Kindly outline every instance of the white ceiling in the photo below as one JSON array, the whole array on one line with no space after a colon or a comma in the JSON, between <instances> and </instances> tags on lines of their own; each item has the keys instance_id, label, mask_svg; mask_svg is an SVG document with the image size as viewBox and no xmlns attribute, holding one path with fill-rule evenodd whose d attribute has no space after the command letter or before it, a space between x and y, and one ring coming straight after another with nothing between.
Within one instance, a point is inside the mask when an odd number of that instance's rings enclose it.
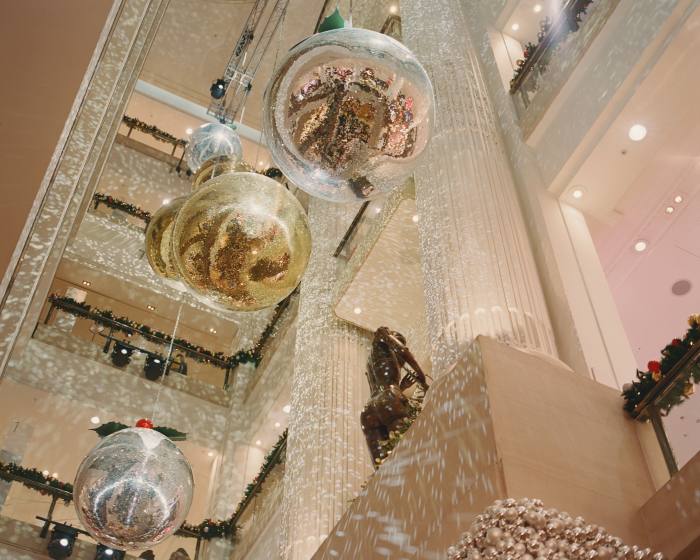
<instances>
[{"instance_id":1,"label":"white ceiling","mask_svg":"<svg viewBox=\"0 0 700 560\"><path fill-rule=\"evenodd\" d=\"M647 361L660 358L660 350L674 338L682 336L686 331L688 314L700 312L700 142L700 106L697 93L700 89L700 75L697 71L697 53L700 48L700 9L685 22L656 64L649 72L563 193L562 199L582 210L585 214L639 368L645 370ZM697 450L697 439L700 435L700 398L696 397L674 411L665 421L670 440L680 463L687 461ZM636 123L644 125L649 133L640 143L628 139L629 128ZM679 279L691 282L691 290L683 295L674 295L670 289ZM648 249L637 253L633 247L640 238L647 242ZM584 196L578 201L571 196L574 188L583 188ZM675 204L674 198L680 195L684 201ZM666 207L674 207L671 214L666 213Z\"/></svg>"}]
</instances>

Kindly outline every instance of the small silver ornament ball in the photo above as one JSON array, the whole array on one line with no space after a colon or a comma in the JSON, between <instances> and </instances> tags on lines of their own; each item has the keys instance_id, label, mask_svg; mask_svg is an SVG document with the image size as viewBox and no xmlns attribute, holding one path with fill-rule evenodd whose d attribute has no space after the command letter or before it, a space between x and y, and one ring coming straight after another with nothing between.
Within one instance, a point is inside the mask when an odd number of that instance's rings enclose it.
<instances>
[{"instance_id":1,"label":"small silver ornament ball","mask_svg":"<svg viewBox=\"0 0 700 560\"><path fill-rule=\"evenodd\" d=\"M150 548L162 541L177 530L183 522L191 504L194 485L190 465L172 441L155 430L142 428L129 428L117 432L103 439L83 460L76 476L73 495L77 514L85 529L101 544L124 550L134 550Z\"/></svg>"},{"instance_id":2,"label":"small silver ornament ball","mask_svg":"<svg viewBox=\"0 0 700 560\"><path fill-rule=\"evenodd\" d=\"M238 162L242 157L242 147L238 133L227 125L219 123L207 123L195 129L191 136L185 152L185 160L189 168L193 173L197 172L204 162L215 157L226 156Z\"/></svg>"}]
</instances>

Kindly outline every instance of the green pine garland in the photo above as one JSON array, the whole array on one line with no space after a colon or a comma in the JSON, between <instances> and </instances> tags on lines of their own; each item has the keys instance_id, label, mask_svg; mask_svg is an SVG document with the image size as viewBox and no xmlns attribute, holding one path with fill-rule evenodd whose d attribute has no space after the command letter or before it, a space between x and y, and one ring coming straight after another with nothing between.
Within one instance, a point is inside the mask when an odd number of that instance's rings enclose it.
<instances>
[{"instance_id":1,"label":"green pine garland","mask_svg":"<svg viewBox=\"0 0 700 560\"><path fill-rule=\"evenodd\" d=\"M625 411L631 415L636 416L635 409L656 386L686 355L691 349L695 350L700 340L700 314L690 315L688 320L689 328L682 339L676 338L661 351L662 357L660 361L650 361L647 366L647 371L637 371L637 380L624 386L622 395L625 401L623 407ZM673 384L660 400L655 403L665 414L688 398L687 389L690 385L700 383L700 364L696 361Z\"/></svg>"},{"instance_id":2,"label":"green pine garland","mask_svg":"<svg viewBox=\"0 0 700 560\"><path fill-rule=\"evenodd\" d=\"M242 498L238 504L231 517L224 520L217 520L207 519L197 525L191 525L184 523L180 528L190 534L183 534L180 536L197 536L207 540L214 538L235 537L239 528L236 522L255 493L260 492L263 482L273 467L282 462L282 456L278 453L282 445L286 444L287 430L285 429L274 446L266 456L262 465L257 475L246 487Z\"/></svg>"},{"instance_id":3,"label":"green pine garland","mask_svg":"<svg viewBox=\"0 0 700 560\"><path fill-rule=\"evenodd\" d=\"M84 302L79 302L69 297L52 294L48 301L56 307L73 315L84 318L126 334L133 334L138 333L148 340L164 345L169 345L172 339L171 335L152 329L146 325L140 324L125 317L115 316L111 310L102 310L95 308ZM191 343L184 339L175 338L174 343L182 349L190 358L201 363L208 363L223 369L234 368L241 364L252 363L257 367L262 357L260 353L264 340L265 332L259 343L252 349L242 350L231 356L228 356L221 352L212 352L200 346ZM271 330L271 325L265 329Z\"/></svg>"},{"instance_id":4,"label":"green pine garland","mask_svg":"<svg viewBox=\"0 0 700 560\"><path fill-rule=\"evenodd\" d=\"M148 225L152 217L151 213L134 205L108 195L101 193L95 193L93 196L95 210L101 203L110 208L117 209L144 221Z\"/></svg>"},{"instance_id":5,"label":"green pine garland","mask_svg":"<svg viewBox=\"0 0 700 560\"><path fill-rule=\"evenodd\" d=\"M0 479L10 482L14 481L10 475L24 478L32 482L19 481L24 486L36 491L43 495L59 496L67 505L72 499L56 492L52 492L52 489L72 494L73 490L73 484L62 482L52 477L46 475L34 468L29 468L23 467L14 463L6 463L0 462ZM39 488L31 484L31 482L45 484L51 488Z\"/></svg>"},{"instance_id":6,"label":"green pine garland","mask_svg":"<svg viewBox=\"0 0 700 560\"><path fill-rule=\"evenodd\" d=\"M160 129L154 125L150 125L136 118L124 115L122 121L130 128L135 129L143 133L148 134L160 141L172 144L176 146L186 147L188 143L187 140L178 138L167 132Z\"/></svg>"}]
</instances>

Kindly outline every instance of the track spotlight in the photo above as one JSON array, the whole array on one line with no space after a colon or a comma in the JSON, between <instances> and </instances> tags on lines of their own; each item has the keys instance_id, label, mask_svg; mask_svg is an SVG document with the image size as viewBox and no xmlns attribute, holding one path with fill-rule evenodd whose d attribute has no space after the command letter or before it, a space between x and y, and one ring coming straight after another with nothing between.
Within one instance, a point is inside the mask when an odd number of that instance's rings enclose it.
<instances>
[{"instance_id":1,"label":"track spotlight","mask_svg":"<svg viewBox=\"0 0 700 560\"><path fill-rule=\"evenodd\" d=\"M98 544L96 553L95 560L123 560L125 557L125 552L123 551L114 549L102 544Z\"/></svg>"},{"instance_id":2,"label":"track spotlight","mask_svg":"<svg viewBox=\"0 0 700 560\"><path fill-rule=\"evenodd\" d=\"M56 523L52 529L47 548L49 557L55 560L62 560L71 556L78 531L74 528L68 525Z\"/></svg>"},{"instance_id":3,"label":"track spotlight","mask_svg":"<svg viewBox=\"0 0 700 560\"><path fill-rule=\"evenodd\" d=\"M219 78L211 84L210 91L211 97L218 100L224 97L226 90L226 83L223 78Z\"/></svg>"},{"instance_id":4,"label":"track spotlight","mask_svg":"<svg viewBox=\"0 0 700 560\"><path fill-rule=\"evenodd\" d=\"M144 365L144 374L146 378L152 381L156 381L163 375L164 367L164 357L157 355L149 354L146 359Z\"/></svg>"},{"instance_id":5,"label":"track spotlight","mask_svg":"<svg viewBox=\"0 0 700 560\"><path fill-rule=\"evenodd\" d=\"M133 349L116 341L111 353L111 360L114 366L121 368L124 367L130 363L131 357L133 353Z\"/></svg>"}]
</instances>

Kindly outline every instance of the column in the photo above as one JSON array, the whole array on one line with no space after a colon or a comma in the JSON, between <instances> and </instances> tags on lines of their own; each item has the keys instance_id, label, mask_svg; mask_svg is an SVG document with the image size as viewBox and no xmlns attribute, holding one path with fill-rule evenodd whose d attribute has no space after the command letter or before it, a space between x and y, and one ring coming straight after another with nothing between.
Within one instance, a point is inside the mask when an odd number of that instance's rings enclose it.
<instances>
[{"instance_id":1,"label":"column","mask_svg":"<svg viewBox=\"0 0 700 560\"><path fill-rule=\"evenodd\" d=\"M514 345L557 355L550 322L515 188L494 112L460 4L451 0L403 0L401 8L404 43L415 53L431 77L437 102L435 127L428 155L416 172L416 201L420 217L419 228L427 311L433 358L433 376L439 376L452 366L468 344L480 333Z\"/></svg>"},{"instance_id":2,"label":"column","mask_svg":"<svg viewBox=\"0 0 700 560\"><path fill-rule=\"evenodd\" d=\"M333 252L357 210L356 205L335 205L312 197L308 208L313 244L309 265L301 285L291 398L291 406L282 513L282 558L292 560L308 560L332 529L371 472L371 464L358 416L369 394L364 373L366 359L371 340L369 335L336 317L333 310L336 297L334 290L343 262L333 256Z\"/></svg>"}]
</instances>

